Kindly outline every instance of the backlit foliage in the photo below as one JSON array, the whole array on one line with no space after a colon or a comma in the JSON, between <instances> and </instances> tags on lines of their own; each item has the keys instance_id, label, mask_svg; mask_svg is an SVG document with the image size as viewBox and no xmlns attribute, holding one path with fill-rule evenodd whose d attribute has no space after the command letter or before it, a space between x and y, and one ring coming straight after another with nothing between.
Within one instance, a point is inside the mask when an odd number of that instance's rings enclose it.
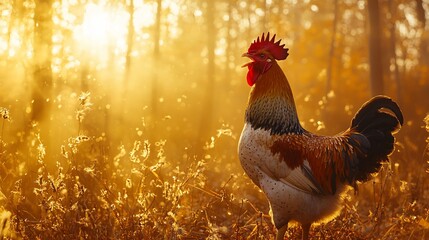
<instances>
[{"instance_id":1,"label":"backlit foliage","mask_svg":"<svg viewBox=\"0 0 429 240\"><path fill-rule=\"evenodd\" d=\"M254 38L264 32L275 33L290 50L288 59L280 63L290 81L300 117L305 128L323 134L334 134L347 128L354 113L370 96L367 3L362 0L355 1L287 0L282 1L140 0L113 1L109 0L3 0L0 6L0 239L273 239L276 231L268 215L268 205L263 195L243 173L236 152L249 90L245 78L246 70L239 67L248 60L239 58ZM314 227L311 232L313 239L426 239L429 235L429 114L429 58L426 19L427 1L379 1L382 26L384 92L399 102L406 122L397 137L398 143L390 161L373 180L360 186L357 195L350 191L341 215L330 223ZM288 235L293 239L300 237L300 228L289 228ZM334 23L334 6L336 1L338 15ZM333 35L333 23L337 30Z\"/></svg>"}]
</instances>

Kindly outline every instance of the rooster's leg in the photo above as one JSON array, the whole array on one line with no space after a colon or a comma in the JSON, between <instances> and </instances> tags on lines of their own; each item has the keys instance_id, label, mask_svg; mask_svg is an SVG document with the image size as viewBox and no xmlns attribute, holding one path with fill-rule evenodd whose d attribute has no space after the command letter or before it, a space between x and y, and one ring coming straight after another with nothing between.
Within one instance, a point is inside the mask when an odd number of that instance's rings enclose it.
<instances>
[{"instance_id":1,"label":"rooster's leg","mask_svg":"<svg viewBox=\"0 0 429 240\"><path fill-rule=\"evenodd\" d=\"M278 230L276 237L276 240L284 240L284 236L287 230L288 226L288 224L286 224L279 229Z\"/></svg>"},{"instance_id":2,"label":"rooster's leg","mask_svg":"<svg viewBox=\"0 0 429 240\"><path fill-rule=\"evenodd\" d=\"M303 224L302 227L302 240L308 240L309 238L309 233L311 225L312 224Z\"/></svg>"}]
</instances>

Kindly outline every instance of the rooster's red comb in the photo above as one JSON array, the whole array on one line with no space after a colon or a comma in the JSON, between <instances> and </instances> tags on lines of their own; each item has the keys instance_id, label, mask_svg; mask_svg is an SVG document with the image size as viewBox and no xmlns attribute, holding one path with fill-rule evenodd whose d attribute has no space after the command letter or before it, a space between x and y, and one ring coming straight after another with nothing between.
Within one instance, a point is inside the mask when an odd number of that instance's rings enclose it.
<instances>
[{"instance_id":1,"label":"rooster's red comb","mask_svg":"<svg viewBox=\"0 0 429 240\"><path fill-rule=\"evenodd\" d=\"M270 39L270 33L268 32L265 38L263 33L260 39L258 35L258 37L250 46L248 50L249 53L253 53L261 50L265 50L271 53L272 56L277 60L282 60L286 59L289 54L288 53L289 48L284 48L285 44L280 45L280 43L281 39L276 42L275 43L275 38L276 34L275 33L271 40Z\"/></svg>"}]
</instances>

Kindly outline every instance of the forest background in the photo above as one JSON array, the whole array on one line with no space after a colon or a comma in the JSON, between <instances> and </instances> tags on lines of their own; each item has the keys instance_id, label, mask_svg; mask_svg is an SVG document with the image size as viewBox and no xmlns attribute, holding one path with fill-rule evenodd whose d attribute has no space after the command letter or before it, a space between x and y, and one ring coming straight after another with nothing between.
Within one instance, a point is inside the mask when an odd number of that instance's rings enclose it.
<instances>
[{"instance_id":1,"label":"forest background","mask_svg":"<svg viewBox=\"0 0 429 240\"><path fill-rule=\"evenodd\" d=\"M218 1L164 0L3 0L0 6L0 237L8 239L109 239L203 239L271 239L276 233L268 215L268 204L263 195L242 172L236 152L249 90L245 77L247 70L240 67L248 60L240 58L251 42L264 32L275 33L290 50L288 59L279 63L291 83L303 127L319 134L332 135L346 129L358 108L373 95L386 94L397 101L404 113L405 123L397 138L398 142L391 160L371 182L361 185L357 194L350 192L341 216L330 223L314 227L311 236L317 239L424 239L429 235L429 157L427 149L429 130L429 34L427 25L429 2L424 0L356 0L338 1L304 0L260 1L222 0ZM288 233L292 238L299 236L299 228L291 228Z\"/></svg>"}]
</instances>

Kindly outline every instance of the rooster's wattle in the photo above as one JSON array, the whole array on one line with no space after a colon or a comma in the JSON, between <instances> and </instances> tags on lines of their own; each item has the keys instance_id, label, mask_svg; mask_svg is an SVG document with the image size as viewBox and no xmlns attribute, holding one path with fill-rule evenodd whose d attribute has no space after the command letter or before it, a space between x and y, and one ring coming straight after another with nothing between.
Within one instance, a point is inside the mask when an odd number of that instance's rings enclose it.
<instances>
[{"instance_id":1,"label":"rooster's wattle","mask_svg":"<svg viewBox=\"0 0 429 240\"><path fill-rule=\"evenodd\" d=\"M350 186L356 188L356 183L368 180L371 174L379 171L381 163L389 160L388 156L393 152L395 139L392 134L398 131L403 123L403 116L397 104L386 96L377 96L365 103L352 119L350 128L334 136L322 136L311 133L303 128L299 121L291 89L287 79L276 61L287 59L288 49L275 40L275 34L270 40L269 33L254 41L244 55L253 61L243 66L248 66L247 83L252 86L245 115L245 124L240 139L238 152L241 164L246 173L265 194L269 200L273 222L278 230L277 239L283 239L289 223L293 221L302 224L303 239L308 239L310 226L315 222L326 222L337 216L341 206L342 196Z\"/></svg>"}]
</instances>

